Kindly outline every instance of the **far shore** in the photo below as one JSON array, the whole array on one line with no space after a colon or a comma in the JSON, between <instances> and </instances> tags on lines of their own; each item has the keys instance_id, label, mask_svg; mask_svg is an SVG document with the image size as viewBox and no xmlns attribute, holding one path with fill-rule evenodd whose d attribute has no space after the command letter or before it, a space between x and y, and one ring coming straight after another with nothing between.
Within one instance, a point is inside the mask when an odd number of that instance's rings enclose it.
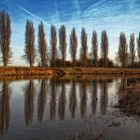
<instances>
[{"instance_id":1,"label":"far shore","mask_svg":"<svg viewBox=\"0 0 140 140\"><path fill-rule=\"evenodd\" d=\"M128 77L135 76L140 77L140 69L138 68L105 68L97 67L99 68L91 67L73 67L55 68L37 67L0 67L0 79L11 77L13 77L21 79L33 77L38 78L36 77L45 78L49 78L56 77L54 78L67 77L78 77L82 76L95 77L111 77L109 78L118 77L123 77L127 76Z\"/></svg>"}]
</instances>

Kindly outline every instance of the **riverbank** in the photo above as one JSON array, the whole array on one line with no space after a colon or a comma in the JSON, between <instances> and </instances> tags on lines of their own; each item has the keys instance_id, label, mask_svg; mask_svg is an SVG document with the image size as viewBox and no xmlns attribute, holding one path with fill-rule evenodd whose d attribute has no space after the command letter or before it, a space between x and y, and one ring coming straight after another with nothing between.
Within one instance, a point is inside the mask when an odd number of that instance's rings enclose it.
<instances>
[{"instance_id":1,"label":"riverbank","mask_svg":"<svg viewBox=\"0 0 140 140\"><path fill-rule=\"evenodd\" d=\"M131 115L131 114L133 115L138 114L136 115L140 115L140 95L139 90L140 92L139 88L137 92L134 91L137 89L134 89L133 92L125 95L120 99L117 106L115 106L126 113Z\"/></svg>"},{"instance_id":2,"label":"riverbank","mask_svg":"<svg viewBox=\"0 0 140 140\"><path fill-rule=\"evenodd\" d=\"M97 75L102 75L100 74L104 75L108 74L109 75L121 75L119 76L124 75L140 75L140 69L138 68L105 68L97 67L99 68L85 67L74 67L72 68L58 68L63 71L64 71L65 75L75 75L86 74L91 75L89 74L94 75L92 74Z\"/></svg>"},{"instance_id":3,"label":"riverbank","mask_svg":"<svg viewBox=\"0 0 140 140\"><path fill-rule=\"evenodd\" d=\"M0 67L0 77L3 76L38 76L36 75L43 76L48 76L52 75L50 76L62 75L63 73L63 71L59 69L50 68L40 67Z\"/></svg>"},{"instance_id":4,"label":"riverbank","mask_svg":"<svg viewBox=\"0 0 140 140\"><path fill-rule=\"evenodd\" d=\"M85 67L81 67L63 68L53 68L35 67L0 67L0 77L5 76L53 76L58 77L66 75L68 76L71 75L77 76L78 75L96 75L94 76L103 75L110 75L121 76L136 75L140 76L140 69L136 68L132 69L133 68L97 68Z\"/></svg>"}]
</instances>

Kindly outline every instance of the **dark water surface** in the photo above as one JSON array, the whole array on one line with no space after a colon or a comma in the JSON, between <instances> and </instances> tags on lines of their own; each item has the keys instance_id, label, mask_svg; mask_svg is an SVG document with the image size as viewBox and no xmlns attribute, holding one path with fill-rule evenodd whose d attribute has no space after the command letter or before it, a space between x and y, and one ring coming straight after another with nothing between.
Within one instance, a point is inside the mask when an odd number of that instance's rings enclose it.
<instances>
[{"instance_id":1,"label":"dark water surface","mask_svg":"<svg viewBox=\"0 0 140 140\"><path fill-rule=\"evenodd\" d=\"M63 140L72 139L74 135L79 135L83 134L84 136L80 138L80 136L76 139L88 139L87 133L93 134L104 131L103 136L99 139L114 140L140 140L140 127L139 125L140 117L136 116L128 116L118 110L114 107L122 96L127 93L128 84L128 80L124 79L112 80L69 80L45 80L40 79L38 80L34 80L7 81L0 82L0 140ZM114 125L112 128L112 121Z\"/></svg>"}]
</instances>

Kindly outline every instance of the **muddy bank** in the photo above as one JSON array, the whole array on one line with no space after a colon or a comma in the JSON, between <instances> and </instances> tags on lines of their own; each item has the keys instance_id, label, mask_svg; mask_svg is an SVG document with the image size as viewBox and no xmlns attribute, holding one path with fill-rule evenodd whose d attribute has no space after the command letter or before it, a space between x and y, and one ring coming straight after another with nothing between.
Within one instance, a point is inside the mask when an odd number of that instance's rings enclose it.
<instances>
[{"instance_id":1,"label":"muddy bank","mask_svg":"<svg viewBox=\"0 0 140 140\"><path fill-rule=\"evenodd\" d=\"M122 97L119 101L117 106L115 106L123 111L125 111L127 113L135 114L140 115L140 88L138 92L138 89L136 92L130 93L127 94Z\"/></svg>"}]
</instances>

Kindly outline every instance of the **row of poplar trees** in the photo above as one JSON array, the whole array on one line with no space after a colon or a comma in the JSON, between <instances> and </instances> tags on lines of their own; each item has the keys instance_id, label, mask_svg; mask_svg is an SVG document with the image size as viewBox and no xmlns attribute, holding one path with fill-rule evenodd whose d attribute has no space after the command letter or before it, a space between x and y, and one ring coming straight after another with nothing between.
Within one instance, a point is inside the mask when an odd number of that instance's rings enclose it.
<instances>
[{"instance_id":1,"label":"row of poplar trees","mask_svg":"<svg viewBox=\"0 0 140 140\"><path fill-rule=\"evenodd\" d=\"M48 58L50 61L50 66L55 67L57 66L58 53L57 44L57 33L55 25L51 25L50 34L50 46L49 58L47 55L47 51L49 50L46 43L44 27L43 22L41 22L38 26L38 50L40 61L40 65L44 67L48 65L47 64ZM0 45L1 55L4 67L5 65L6 67L8 63L11 56L10 46L11 32L11 25L10 18L9 14L3 11L1 12L0 13ZM135 65L136 54L135 43L135 38L133 32L130 37L129 48L129 52L128 49L128 45L126 39L125 34L121 32L120 34L118 50L117 57L121 65L121 67L127 67L129 63L133 68ZM33 22L29 20L28 19L26 23L25 36L25 53L24 57L28 63L31 67L33 66L36 60L35 37L35 32ZM84 28L82 28L81 35L81 39L80 60L80 66L84 67L89 66L88 51L87 38L87 34ZM62 25L59 30L59 47L61 62L61 67L65 67L66 65L66 50L67 46L66 37L66 29L64 25ZM109 60L108 55L109 48L108 37L106 31L103 31L101 35L101 56L100 60L102 60L102 66L104 67L108 67ZM76 32L75 28L73 28L70 35L70 52L72 60L71 62L71 66L76 67L78 62L77 57L77 50L78 44ZM91 42L92 50L91 54L93 62L93 67L98 67L99 60L98 49L98 42L97 35L96 31L93 31ZM137 52L139 60L140 60L140 32L139 35L137 39Z\"/></svg>"}]
</instances>

